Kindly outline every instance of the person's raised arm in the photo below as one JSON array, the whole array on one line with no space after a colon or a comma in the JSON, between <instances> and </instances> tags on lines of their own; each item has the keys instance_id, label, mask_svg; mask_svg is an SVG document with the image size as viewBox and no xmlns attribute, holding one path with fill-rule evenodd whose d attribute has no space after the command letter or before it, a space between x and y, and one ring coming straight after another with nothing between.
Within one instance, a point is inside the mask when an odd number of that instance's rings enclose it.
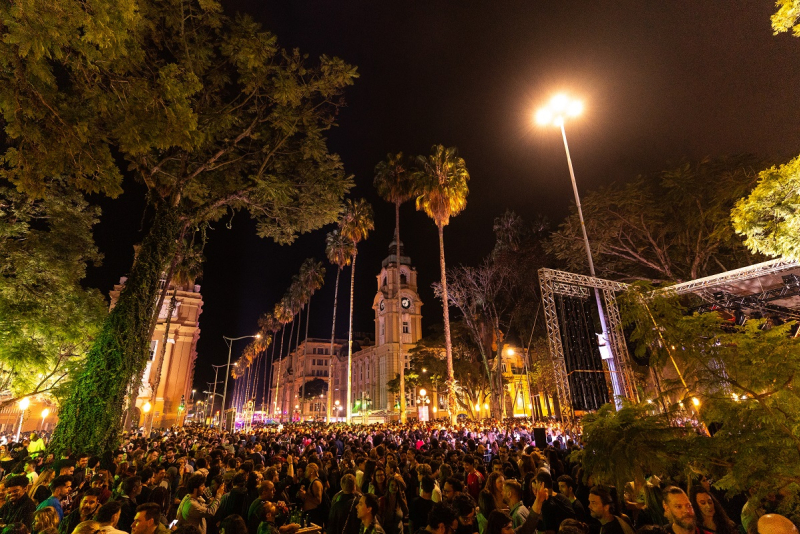
<instances>
[{"instance_id":1,"label":"person's raised arm","mask_svg":"<svg viewBox=\"0 0 800 534\"><path fill-rule=\"evenodd\" d=\"M549 490L540 482L536 492L536 498L529 510L529 514L524 523L515 529L515 534L533 534L536 532L536 528L541 518L542 508L543 504L549 496Z\"/></svg>"}]
</instances>

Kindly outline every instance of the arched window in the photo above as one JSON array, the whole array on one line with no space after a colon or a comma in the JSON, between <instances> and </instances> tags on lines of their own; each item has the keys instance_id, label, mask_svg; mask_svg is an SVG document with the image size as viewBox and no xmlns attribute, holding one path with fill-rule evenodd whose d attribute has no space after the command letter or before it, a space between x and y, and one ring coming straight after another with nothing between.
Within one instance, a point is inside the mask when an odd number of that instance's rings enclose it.
<instances>
[{"instance_id":1,"label":"arched window","mask_svg":"<svg viewBox=\"0 0 800 534\"><path fill-rule=\"evenodd\" d=\"M400 284L402 285L406 285L407 283L407 277L405 273L403 272L401 272L400 277Z\"/></svg>"},{"instance_id":2,"label":"arched window","mask_svg":"<svg viewBox=\"0 0 800 534\"><path fill-rule=\"evenodd\" d=\"M385 286L387 285L387 279L386 275L383 276L382 285Z\"/></svg>"}]
</instances>

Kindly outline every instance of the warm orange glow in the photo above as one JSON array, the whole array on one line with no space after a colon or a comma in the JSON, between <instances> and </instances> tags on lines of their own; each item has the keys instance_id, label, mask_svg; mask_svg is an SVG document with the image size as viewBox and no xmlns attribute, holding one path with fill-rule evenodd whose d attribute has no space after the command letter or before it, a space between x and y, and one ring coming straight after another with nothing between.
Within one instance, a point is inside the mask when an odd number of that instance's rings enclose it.
<instances>
[{"instance_id":1,"label":"warm orange glow","mask_svg":"<svg viewBox=\"0 0 800 534\"><path fill-rule=\"evenodd\" d=\"M561 93L554 96L547 105L541 108L536 112L535 119L537 123L544 126L551 125L561 127L564 123L566 118L579 116L583 111L583 103L579 100L570 99L566 94Z\"/></svg>"}]
</instances>

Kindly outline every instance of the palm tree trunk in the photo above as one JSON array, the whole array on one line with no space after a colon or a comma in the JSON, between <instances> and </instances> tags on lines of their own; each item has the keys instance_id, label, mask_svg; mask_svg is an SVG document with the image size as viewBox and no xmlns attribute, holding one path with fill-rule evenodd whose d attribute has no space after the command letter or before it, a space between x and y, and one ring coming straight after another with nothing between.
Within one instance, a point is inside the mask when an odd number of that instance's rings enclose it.
<instances>
[{"instance_id":1,"label":"palm tree trunk","mask_svg":"<svg viewBox=\"0 0 800 534\"><path fill-rule=\"evenodd\" d=\"M305 375L305 370L307 365L307 361L306 357L307 353L308 333L309 324L310 318L310 296L307 305L307 315L306 320L305 335L303 355L303 366L302 364L303 374L301 380L301 407L304 407L305 397L305 386L306 382ZM304 413L304 408L302 408L300 413Z\"/></svg>"},{"instance_id":2,"label":"palm tree trunk","mask_svg":"<svg viewBox=\"0 0 800 534\"><path fill-rule=\"evenodd\" d=\"M291 354L291 343L294 332L295 321L293 314L292 319L290 332L289 339L287 345L287 352L286 356L287 360ZM290 405L287 409L284 405L287 399L286 396L286 384L284 384L284 391L282 392L281 405L281 421L283 421L283 412L288 412L291 407L291 401L289 401ZM294 367L292 367L292 386L293 388L294 372ZM291 421L291 413L290 416ZM288 377L287 380L288 383Z\"/></svg>"},{"instance_id":3,"label":"palm tree trunk","mask_svg":"<svg viewBox=\"0 0 800 534\"><path fill-rule=\"evenodd\" d=\"M348 339L348 352L347 375L347 392L346 421L349 425L351 421L352 376L352 349L353 327L353 310L354 288L354 278L356 262L356 253L352 255L351 271L350 294L349 328Z\"/></svg>"},{"instance_id":4,"label":"palm tree trunk","mask_svg":"<svg viewBox=\"0 0 800 534\"><path fill-rule=\"evenodd\" d=\"M271 345L272 343L272 353L264 371L264 382L263 384L264 388L262 392L262 412L266 413L265 407L267 402L267 395L271 394L273 381L272 364L274 363L275 345L276 347L275 337L276 331L272 333ZM269 376L269 381L267 381L267 376Z\"/></svg>"},{"instance_id":5,"label":"palm tree trunk","mask_svg":"<svg viewBox=\"0 0 800 534\"><path fill-rule=\"evenodd\" d=\"M292 388L290 392L290 398L298 388L296 383L298 376L298 359L300 331L300 323L302 319L302 307L298 312L297 316L297 320L298 324L297 329L298 330L296 338L295 349L293 357L293 363ZM298 405L302 406L302 399L299 399ZM290 399L290 403L292 402Z\"/></svg>"},{"instance_id":6,"label":"palm tree trunk","mask_svg":"<svg viewBox=\"0 0 800 534\"><path fill-rule=\"evenodd\" d=\"M446 280L446 270L443 239L443 225L439 224L438 227L440 251L440 263L442 292L443 312L447 370L448 410L450 415L451 423L455 424L456 420L456 413L454 401L454 377L452 355L452 348L449 315L449 305Z\"/></svg>"},{"instance_id":7,"label":"palm tree trunk","mask_svg":"<svg viewBox=\"0 0 800 534\"><path fill-rule=\"evenodd\" d=\"M280 395L280 384L282 361L282 354L285 330L285 324L283 324L281 328L281 341L280 350L278 355L279 359L279 364L275 381L276 390L274 402L273 417L278 410L278 399ZM283 409L283 402L281 398L281 406L279 414L281 422L282 421Z\"/></svg>"},{"instance_id":8,"label":"palm tree trunk","mask_svg":"<svg viewBox=\"0 0 800 534\"><path fill-rule=\"evenodd\" d=\"M397 304L397 325L398 347L398 356L400 368L399 379L400 401L400 420L404 425L407 421L405 386L405 359L403 353L402 339L403 335L402 328L402 307L401 303L402 297L400 291L400 277L401 253L399 228L400 218L399 211L400 203L395 201L396 213L396 246L397 266L396 270Z\"/></svg>"},{"instance_id":9,"label":"palm tree trunk","mask_svg":"<svg viewBox=\"0 0 800 534\"><path fill-rule=\"evenodd\" d=\"M337 272L334 299L333 316L330 349L328 384L327 403L327 416L326 423L331 421L333 397L333 365L335 336L336 316L338 300L338 291L340 276L342 269L338 267Z\"/></svg>"}]
</instances>

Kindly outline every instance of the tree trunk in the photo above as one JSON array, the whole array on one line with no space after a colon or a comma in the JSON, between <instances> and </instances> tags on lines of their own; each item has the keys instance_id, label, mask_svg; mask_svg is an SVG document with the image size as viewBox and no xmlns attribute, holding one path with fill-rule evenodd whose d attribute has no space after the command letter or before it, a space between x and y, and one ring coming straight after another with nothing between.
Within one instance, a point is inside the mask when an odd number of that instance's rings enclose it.
<instances>
[{"instance_id":1,"label":"tree trunk","mask_svg":"<svg viewBox=\"0 0 800 534\"><path fill-rule=\"evenodd\" d=\"M329 371L328 382L327 415L326 423L331 421L333 405L333 373L334 351L335 335L336 315L338 300L338 291L340 276L342 269L338 267L337 272L334 299L333 315L332 326L332 330L330 348Z\"/></svg>"},{"instance_id":2,"label":"tree trunk","mask_svg":"<svg viewBox=\"0 0 800 534\"><path fill-rule=\"evenodd\" d=\"M287 408L285 405L287 399L286 396L286 384L284 384L284 389L282 393L281 404L281 421L283 421L283 412L287 412L290 422L292 417L291 410L292 410L291 401L289 401L289 405ZM293 314L291 324L290 333L287 345L287 352L286 356L288 360L291 355L291 343L294 332L295 321ZM292 360L292 388L294 384L294 375L295 371L293 365L294 362ZM288 382L288 376L287 378L287 384Z\"/></svg>"},{"instance_id":3,"label":"tree trunk","mask_svg":"<svg viewBox=\"0 0 800 534\"><path fill-rule=\"evenodd\" d=\"M298 390L296 382L299 373L297 367L299 352L299 342L301 326L302 312L302 308L298 311L297 318L297 334L294 355L292 359L293 362L292 367L292 387L290 391L290 404L292 403L291 396ZM302 399L299 399L297 405L302 407ZM291 349L291 338L290 340L289 349ZM292 405L289 409L294 409Z\"/></svg>"},{"instance_id":4,"label":"tree trunk","mask_svg":"<svg viewBox=\"0 0 800 534\"><path fill-rule=\"evenodd\" d=\"M282 352L284 339L285 329L285 324L283 324L281 328L281 341L280 350L278 355L279 359L279 364L277 372L277 376L275 382L276 390L274 402L273 417L278 410L278 399L280 396L280 383L282 362L283 356ZM283 419L283 401L281 398L281 405L279 415L281 422Z\"/></svg>"},{"instance_id":5,"label":"tree trunk","mask_svg":"<svg viewBox=\"0 0 800 534\"><path fill-rule=\"evenodd\" d=\"M134 380L140 379L149 358L151 324L158 298L159 284L164 269L175 253L181 225L177 210L166 205L159 205L155 211L153 223L144 240L116 305L107 317L99 334L88 353L82 371L75 380L59 418L59 423L54 433L50 448L58 457L67 449L100 455L119 446L122 422L122 411L127 389Z\"/></svg>"},{"instance_id":6,"label":"tree trunk","mask_svg":"<svg viewBox=\"0 0 800 534\"><path fill-rule=\"evenodd\" d=\"M452 348L449 315L449 304L447 292L446 271L443 238L443 225L439 224L438 228L440 251L439 257L440 261L443 313L447 369L448 409L452 425L456 422L456 408L454 400L454 376L452 356Z\"/></svg>"},{"instance_id":7,"label":"tree trunk","mask_svg":"<svg viewBox=\"0 0 800 534\"><path fill-rule=\"evenodd\" d=\"M400 401L400 420L404 425L407 421L405 385L405 359L403 353L402 339L403 335L402 328L402 304L401 306L402 297L400 292L401 282L400 274L401 256L400 235L399 230L400 216L399 211L400 203L395 201L396 213L396 244L397 266L396 272L397 302L397 316L398 356L400 367L399 379Z\"/></svg>"},{"instance_id":8,"label":"tree trunk","mask_svg":"<svg viewBox=\"0 0 800 534\"><path fill-rule=\"evenodd\" d=\"M268 396L272 390L273 374L272 370L274 361L275 347L276 346L275 337L277 331L273 331L271 340L272 348L272 353L264 372L264 382L262 394L262 412L266 415L266 407ZM267 380L267 376L269 376L269 381ZM273 417L274 419L274 412Z\"/></svg>"},{"instance_id":9,"label":"tree trunk","mask_svg":"<svg viewBox=\"0 0 800 534\"><path fill-rule=\"evenodd\" d=\"M307 317L305 331L305 335L303 357L303 374L301 380L301 406L304 406L305 400L305 386L306 382L305 375L305 371L307 363L306 357L307 353L308 333L309 324L310 318L310 296L307 305Z\"/></svg>"},{"instance_id":10,"label":"tree trunk","mask_svg":"<svg viewBox=\"0 0 800 534\"><path fill-rule=\"evenodd\" d=\"M347 392L346 421L349 425L351 421L352 376L352 348L353 326L353 307L354 285L354 278L356 262L356 253L352 255L351 271L350 296L349 328L348 341L347 385Z\"/></svg>"}]
</instances>

